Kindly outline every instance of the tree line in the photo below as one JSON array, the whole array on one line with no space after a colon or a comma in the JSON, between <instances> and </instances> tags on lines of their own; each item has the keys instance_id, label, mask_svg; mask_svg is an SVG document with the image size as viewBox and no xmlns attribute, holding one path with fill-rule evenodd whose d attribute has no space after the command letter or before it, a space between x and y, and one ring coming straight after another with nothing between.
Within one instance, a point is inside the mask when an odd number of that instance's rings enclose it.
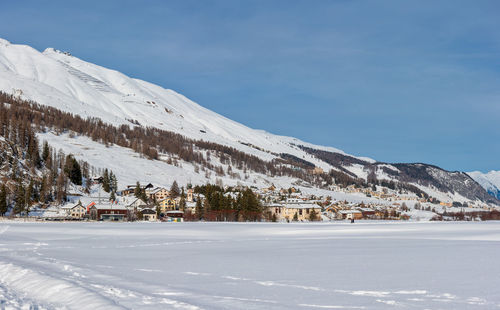
<instances>
[{"instance_id":1,"label":"tree line","mask_svg":"<svg viewBox=\"0 0 500 310\"><path fill-rule=\"evenodd\" d=\"M185 220L222 221L259 221L262 219L264 210L257 195L249 188L238 190L231 188L224 190L221 186L210 184L199 186L194 186L194 192L196 196L197 194L195 212L192 214L185 214ZM204 200L199 196L203 194Z\"/></svg>"},{"instance_id":2,"label":"tree line","mask_svg":"<svg viewBox=\"0 0 500 310\"><path fill-rule=\"evenodd\" d=\"M273 176L290 176L313 182L315 181L304 170L304 163L288 156L280 155L284 158L276 158L271 161L265 161L256 156L237 150L236 148L202 140L191 139L176 133L152 127L137 126L136 122L131 122L132 126L126 125L116 126L103 122L100 118L90 117L85 119L77 115L48 106L44 106L32 101L22 100L0 91L0 102L8 103L0 106L3 116L33 126L37 131L44 132L48 129L54 130L57 134L69 131L89 137L93 140L107 145L114 144L123 147L130 148L149 159L158 159L160 154L170 154L169 163L176 164L177 158L195 164L195 170L212 171L220 176L229 174L234 178L243 178L250 171ZM211 163L211 158L214 154L222 164L230 165L227 169ZM242 170L245 175L241 176L230 167ZM301 169L292 168L297 167Z\"/></svg>"},{"instance_id":3,"label":"tree line","mask_svg":"<svg viewBox=\"0 0 500 310\"><path fill-rule=\"evenodd\" d=\"M46 204L53 202L62 203L66 200L70 184L81 185L84 179L89 180L90 169L95 169L84 161L77 161L72 154L66 154L61 150L57 151L45 141L40 149L40 143L30 122L22 117L12 117L14 106L1 103L0 108L0 170L1 174L0 201L0 215L4 215L12 207L13 214L28 214L35 203Z\"/></svg>"}]
</instances>

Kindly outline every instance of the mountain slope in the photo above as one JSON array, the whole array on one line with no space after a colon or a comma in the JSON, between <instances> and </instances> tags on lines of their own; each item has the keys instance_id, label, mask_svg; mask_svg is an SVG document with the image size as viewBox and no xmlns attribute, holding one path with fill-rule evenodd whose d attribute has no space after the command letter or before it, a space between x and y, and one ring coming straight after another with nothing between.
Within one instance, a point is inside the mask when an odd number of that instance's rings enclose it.
<instances>
[{"instance_id":1,"label":"mountain slope","mask_svg":"<svg viewBox=\"0 0 500 310\"><path fill-rule=\"evenodd\" d=\"M497 204L497 200L490 198L476 182L460 173L450 172L432 166L421 164L426 173L414 173L420 166L402 166L380 163L372 159L349 155L335 148L315 145L290 137L274 135L261 130L252 129L209 110L173 91L82 60L51 48L41 52L25 45L17 45L0 39L0 90L20 98L29 100L83 117L99 118L105 122L117 126L123 125L151 127L179 134L195 141L206 141L230 147L268 162L281 158L295 163L294 169L304 170L316 167L324 171L317 184L348 175L361 184L367 184L369 173L376 173L377 179L386 182L398 182L399 187L420 195L421 191L442 201L479 201ZM274 176L261 172L244 178L246 184L270 184L279 180ZM208 173L198 174L190 162L183 162L183 167L190 179L200 181L214 181L214 176ZM70 148L68 140L59 136L48 136L44 136L62 148ZM217 152L212 152L216 157L212 159L225 170L229 168ZM137 174L123 170L122 178L128 180L138 179ZM297 184L297 180L287 177L279 181L283 186ZM91 157L83 144L78 151L82 158ZM176 176L181 173L174 168ZM239 174L249 174L241 170Z\"/></svg>"},{"instance_id":2,"label":"mountain slope","mask_svg":"<svg viewBox=\"0 0 500 310\"><path fill-rule=\"evenodd\" d=\"M468 172L468 176L469 175L478 183L491 195L499 199L500 199L500 171L491 171L485 174L478 171L473 172Z\"/></svg>"},{"instance_id":3,"label":"mountain slope","mask_svg":"<svg viewBox=\"0 0 500 310\"><path fill-rule=\"evenodd\" d=\"M306 144L293 138L276 136L263 131L251 129L211 111L175 92L147 82L130 78L116 71L107 69L84 61L53 49L46 49L43 54L28 46L11 44L4 40L0 44L0 89L10 93L15 93L26 99L34 100L39 103L84 116L98 117L107 122L118 125L131 123L127 120L133 120L142 125L151 126L179 133L195 139L201 139L234 147L268 160L274 157L248 145L276 153L288 153L298 157L306 156L304 152L290 146L290 141ZM338 149L321 147L328 150L343 153ZM324 164L320 162L315 162L320 166ZM313 157L308 159L314 161Z\"/></svg>"}]
</instances>

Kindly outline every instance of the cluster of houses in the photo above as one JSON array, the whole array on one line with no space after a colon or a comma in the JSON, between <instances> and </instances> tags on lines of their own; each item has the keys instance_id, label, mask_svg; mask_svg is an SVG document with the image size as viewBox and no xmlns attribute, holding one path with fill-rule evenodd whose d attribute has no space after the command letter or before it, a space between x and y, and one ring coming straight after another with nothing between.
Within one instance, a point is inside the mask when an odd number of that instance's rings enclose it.
<instances>
[{"instance_id":1,"label":"cluster of houses","mask_svg":"<svg viewBox=\"0 0 500 310\"><path fill-rule=\"evenodd\" d=\"M408 219L407 208L403 207L407 200L411 206L416 202L426 205L429 210L439 205L439 209L453 207L453 202L438 202L432 197L427 198L419 197L413 193L401 192L377 185L377 189L357 187L353 185L342 187L333 184L329 189L333 191L346 193L357 194L359 198L366 197L368 201L375 201L370 198L376 198L376 202L358 203L349 203L346 201L332 201L327 197L317 197L313 195L305 195L297 188L293 187L279 189L273 185L265 188L255 189L270 213L276 217L279 221L306 220L310 219L310 212L314 209L314 215L321 211L321 219L328 220L388 219L393 220ZM470 201L467 206L478 209L491 210L491 207Z\"/></svg>"},{"instance_id":2,"label":"cluster of houses","mask_svg":"<svg viewBox=\"0 0 500 310\"><path fill-rule=\"evenodd\" d=\"M381 190L375 190L370 187L362 188L364 187L358 187L354 185L350 185L346 187L341 187L337 185L331 185L329 189L333 191L339 192L350 193L359 193L363 194L367 197L377 198L381 200L391 201L412 200L416 200L422 203L431 202L432 198L428 198L418 197L412 193L401 193L395 190L390 190L392 189L377 187Z\"/></svg>"},{"instance_id":3,"label":"cluster of houses","mask_svg":"<svg viewBox=\"0 0 500 310\"><path fill-rule=\"evenodd\" d=\"M269 187L257 190L268 212L278 221L291 221L296 220L300 221L315 220L347 220L370 219L406 219L405 215L401 215L401 204L397 202L382 204L349 203L346 201L337 201L333 202L327 198L303 195L297 188L293 187L286 189L278 189L273 185ZM354 190L353 186L343 190ZM375 195L379 197L380 193L371 192Z\"/></svg>"},{"instance_id":4,"label":"cluster of houses","mask_svg":"<svg viewBox=\"0 0 500 310\"><path fill-rule=\"evenodd\" d=\"M114 201L109 201L105 198L92 198L90 202L84 204L81 200L77 203L73 205L67 205L60 208L63 212L60 219L108 221L122 221L136 219L147 221L156 221L158 220L179 222L183 221L184 212L194 212L196 204L196 198L193 194L193 190L188 188L186 196L184 210L180 210L180 203L181 197L172 197L169 190L161 187L155 187L151 184L141 185L141 190L145 192L148 201L153 201L157 203L152 204L148 203L141 199L134 196L136 185L130 185L118 193L118 198Z\"/></svg>"},{"instance_id":5,"label":"cluster of houses","mask_svg":"<svg viewBox=\"0 0 500 310\"><path fill-rule=\"evenodd\" d=\"M355 203L335 202L326 207L324 214L326 216L330 219L339 220L347 219L347 220L370 219L376 220L387 219L395 220L402 219L408 219L409 217L405 215L401 215L401 209L400 204L386 205L366 204L362 203L358 204Z\"/></svg>"},{"instance_id":6,"label":"cluster of houses","mask_svg":"<svg viewBox=\"0 0 500 310\"><path fill-rule=\"evenodd\" d=\"M295 187L277 189L273 184L269 187L258 189L254 187L254 191L260 198L267 218L277 221L347 220L372 219L408 219L404 212L408 209L403 207L405 200L421 201L419 198L402 195L394 191L386 191L379 192L369 189L357 188L353 186L336 190L358 192L370 197L375 197L392 202L372 203L349 203L345 201L332 201L330 197L317 197L313 195L304 195ZM84 203L80 201L73 205L66 205L60 209L64 212L60 219L108 221L140 220L147 221L183 221L185 214L196 212L196 199L204 199L203 195L194 195L193 189L188 189L181 208L181 196L172 196L168 189L161 187L155 187L151 184L139 185L149 203L139 198L135 197L136 185L130 185L118 193L117 200L110 202L106 199L92 198ZM441 207L451 207L451 203L441 203ZM234 192L229 192L225 194L236 197Z\"/></svg>"},{"instance_id":7,"label":"cluster of houses","mask_svg":"<svg viewBox=\"0 0 500 310\"><path fill-rule=\"evenodd\" d=\"M278 221L310 221L327 219L328 220L341 220L378 219L394 219L392 220L407 219L405 215L401 215L401 211L399 205L384 206L374 205L366 205L362 203L357 204L353 203L338 202L326 204L317 200L304 200L296 198L289 198L284 201L265 204L265 206L270 215L274 217Z\"/></svg>"}]
</instances>

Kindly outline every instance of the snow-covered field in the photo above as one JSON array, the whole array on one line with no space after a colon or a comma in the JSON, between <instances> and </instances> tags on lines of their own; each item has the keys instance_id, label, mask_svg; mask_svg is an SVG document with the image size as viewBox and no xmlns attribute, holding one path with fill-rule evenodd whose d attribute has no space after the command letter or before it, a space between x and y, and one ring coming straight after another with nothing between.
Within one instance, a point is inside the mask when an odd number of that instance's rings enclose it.
<instances>
[{"instance_id":1,"label":"snow-covered field","mask_svg":"<svg viewBox=\"0 0 500 310\"><path fill-rule=\"evenodd\" d=\"M86 309L108 309L121 308L146 309L417 309L500 309L500 263L500 222L462 223L400 223L382 222L279 224L269 223L44 223L1 222L0 227L0 308L50 309L55 308Z\"/></svg>"}]
</instances>

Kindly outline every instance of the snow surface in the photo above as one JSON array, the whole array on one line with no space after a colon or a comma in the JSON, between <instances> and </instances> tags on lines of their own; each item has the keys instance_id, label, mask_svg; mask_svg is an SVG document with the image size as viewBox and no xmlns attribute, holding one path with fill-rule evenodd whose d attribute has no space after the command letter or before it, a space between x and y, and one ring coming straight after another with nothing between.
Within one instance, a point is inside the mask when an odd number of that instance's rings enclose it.
<instances>
[{"instance_id":1,"label":"snow surface","mask_svg":"<svg viewBox=\"0 0 500 310\"><path fill-rule=\"evenodd\" d=\"M0 222L0 306L9 309L33 308L46 309L196 309L500 309L499 284L500 222L438 223L360 222L353 224L343 223L331 224L319 223L297 224L255 223L45 223Z\"/></svg>"}]
</instances>

